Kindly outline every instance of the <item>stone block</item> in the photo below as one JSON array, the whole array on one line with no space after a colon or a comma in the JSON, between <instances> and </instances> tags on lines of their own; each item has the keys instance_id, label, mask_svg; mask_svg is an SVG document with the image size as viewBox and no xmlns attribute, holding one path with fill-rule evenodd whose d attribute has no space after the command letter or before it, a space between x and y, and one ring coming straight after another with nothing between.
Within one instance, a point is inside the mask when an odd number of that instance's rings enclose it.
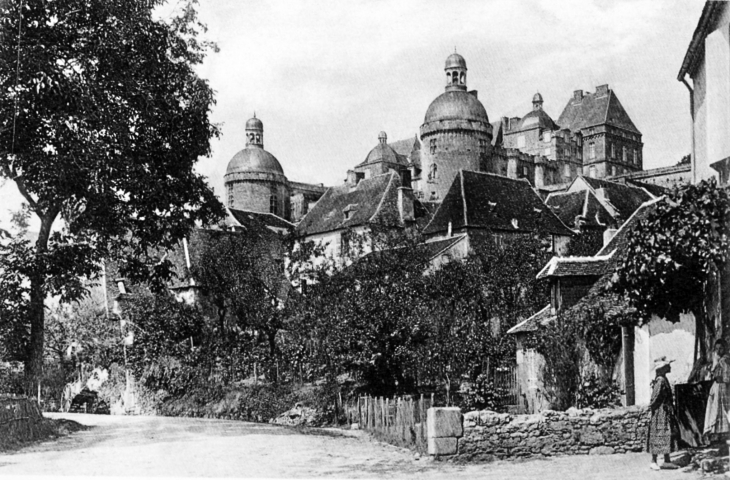
<instances>
[{"instance_id":1,"label":"stone block","mask_svg":"<svg viewBox=\"0 0 730 480\"><path fill-rule=\"evenodd\" d=\"M609 455L614 454L615 450L611 447L605 446L599 446L591 449L590 448L589 454L592 455Z\"/></svg>"},{"instance_id":2,"label":"stone block","mask_svg":"<svg viewBox=\"0 0 730 480\"><path fill-rule=\"evenodd\" d=\"M427 432L428 438L459 437L463 436L463 427L461 410L457 407L433 407L428 409L427 416Z\"/></svg>"},{"instance_id":3,"label":"stone block","mask_svg":"<svg viewBox=\"0 0 730 480\"><path fill-rule=\"evenodd\" d=\"M580 436L580 440L583 444L588 445L598 445L604 443L605 440L603 434L598 431L590 429L585 430Z\"/></svg>"},{"instance_id":4,"label":"stone block","mask_svg":"<svg viewBox=\"0 0 730 480\"><path fill-rule=\"evenodd\" d=\"M441 456L446 455L453 455L457 453L458 445L458 441L456 437L437 438L428 436L428 451L429 455Z\"/></svg>"}]
</instances>

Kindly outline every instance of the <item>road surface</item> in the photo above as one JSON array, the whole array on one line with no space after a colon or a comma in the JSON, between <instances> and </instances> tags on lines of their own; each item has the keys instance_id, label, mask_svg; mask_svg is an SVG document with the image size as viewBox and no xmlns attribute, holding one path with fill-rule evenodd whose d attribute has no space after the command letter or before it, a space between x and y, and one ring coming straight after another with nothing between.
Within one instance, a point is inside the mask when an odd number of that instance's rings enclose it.
<instances>
[{"instance_id":1,"label":"road surface","mask_svg":"<svg viewBox=\"0 0 730 480\"><path fill-rule=\"evenodd\" d=\"M234 421L182 418L105 416L74 414L49 414L55 418L67 418L92 427L54 441L45 442L8 454L0 454L0 477L32 475L49 477L68 476L200 477L351 478L383 478L388 477L437 479L450 478L525 479L553 480L574 479L695 479L698 475L671 471L654 472L648 469L650 457L646 454L564 457L544 460L504 461L487 464L458 465L415 458L413 454L402 449L371 440L361 432L306 434L282 427Z\"/></svg>"}]
</instances>

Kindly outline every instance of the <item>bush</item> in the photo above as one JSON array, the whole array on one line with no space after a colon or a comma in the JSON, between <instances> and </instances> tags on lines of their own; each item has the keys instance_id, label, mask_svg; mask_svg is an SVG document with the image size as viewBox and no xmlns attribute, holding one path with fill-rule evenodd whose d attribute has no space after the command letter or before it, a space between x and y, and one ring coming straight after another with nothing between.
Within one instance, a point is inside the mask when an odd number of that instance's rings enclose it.
<instances>
[{"instance_id":1,"label":"bush","mask_svg":"<svg viewBox=\"0 0 730 480\"><path fill-rule=\"evenodd\" d=\"M623 392L615 382L607 383L603 381L595 373L591 373L581 382L577 390L576 397L576 406L579 408L601 408L616 407L621 405L621 396Z\"/></svg>"},{"instance_id":2,"label":"bush","mask_svg":"<svg viewBox=\"0 0 730 480\"><path fill-rule=\"evenodd\" d=\"M479 374L475 382L466 382L462 383L459 391L459 400L457 406L461 407L462 411L486 410L499 411L503 408L499 400L501 396L507 392L499 391L485 374Z\"/></svg>"}]
</instances>

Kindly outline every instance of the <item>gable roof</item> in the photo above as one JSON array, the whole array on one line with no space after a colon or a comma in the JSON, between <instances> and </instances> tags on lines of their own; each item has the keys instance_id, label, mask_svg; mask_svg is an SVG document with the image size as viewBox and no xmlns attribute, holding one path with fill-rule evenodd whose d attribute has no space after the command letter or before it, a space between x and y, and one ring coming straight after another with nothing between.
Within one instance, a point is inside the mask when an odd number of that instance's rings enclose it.
<instances>
[{"instance_id":1,"label":"gable roof","mask_svg":"<svg viewBox=\"0 0 730 480\"><path fill-rule=\"evenodd\" d=\"M642 204L655 198L645 189L629 185L611 181L581 176L580 178L591 188L601 202L605 202L615 209L617 214L624 220L628 219ZM602 189L603 197L597 193L599 189Z\"/></svg>"},{"instance_id":2,"label":"gable roof","mask_svg":"<svg viewBox=\"0 0 730 480\"><path fill-rule=\"evenodd\" d=\"M487 173L461 170L456 177L433 218L424 231L425 235L448 231L449 222L454 230L464 228L487 228L500 231L521 232L532 232L541 227L549 233L556 235L569 235L573 234L543 202L537 193L526 179L517 180L502 176Z\"/></svg>"},{"instance_id":3,"label":"gable roof","mask_svg":"<svg viewBox=\"0 0 730 480\"><path fill-rule=\"evenodd\" d=\"M420 145L417 136L413 138L404 139L389 143L388 144L397 154L402 156L409 157L411 153L414 149L420 149Z\"/></svg>"},{"instance_id":4,"label":"gable roof","mask_svg":"<svg viewBox=\"0 0 730 480\"><path fill-rule=\"evenodd\" d=\"M230 224L247 228L258 228L261 224L274 231L281 230L292 231L294 228L294 224L285 220L280 217L270 213L262 213L239 209L227 208L228 211L233 221L229 221Z\"/></svg>"},{"instance_id":5,"label":"gable roof","mask_svg":"<svg viewBox=\"0 0 730 480\"><path fill-rule=\"evenodd\" d=\"M577 228L575 224L576 217L582 217L583 225L591 227L602 227L614 222L613 218L609 212L591 190L585 190L581 191L552 193L546 198L545 202L564 224L570 227Z\"/></svg>"},{"instance_id":6,"label":"gable roof","mask_svg":"<svg viewBox=\"0 0 730 480\"><path fill-rule=\"evenodd\" d=\"M517 324L507 331L506 334L527 333L537 331L541 325L545 325L554 319L555 315L552 311L551 305L548 305L527 319Z\"/></svg>"},{"instance_id":7,"label":"gable roof","mask_svg":"<svg viewBox=\"0 0 730 480\"><path fill-rule=\"evenodd\" d=\"M561 128L567 128L573 132L577 132L588 127L606 124L639 134L642 134L635 126L614 92L606 85L597 88L597 92L584 94L581 100L571 98L557 121Z\"/></svg>"},{"instance_id":8,"label":"gable roof","mask_svg":"<svg viewBox=\"0 0 730 480\"><path fill-rule=\"evenodd\" d=\"M329 188L314 206L305 216L297 226L297 233L304 236L338 230L372 223L399 224L400 218L397 205L398 197L398 189L401 185L399 174L391 172L359 181L355 188L347 184L336 187ZM347 219L344 213L346 209L350 212ZM408 195L412 196L412 192L408 189Z\"/></svg>"}]
</instances>

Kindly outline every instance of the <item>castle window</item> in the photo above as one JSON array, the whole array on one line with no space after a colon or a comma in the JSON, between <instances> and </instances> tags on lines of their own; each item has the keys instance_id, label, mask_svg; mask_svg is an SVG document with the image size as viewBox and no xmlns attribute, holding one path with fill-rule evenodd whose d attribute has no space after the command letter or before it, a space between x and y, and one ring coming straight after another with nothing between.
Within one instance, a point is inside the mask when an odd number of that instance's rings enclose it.
<instances>
[{"instance_id":1,"label":"castle window","mask_svg":"<svg viewBox=\"0 0 730 480\"><path fill-rule=\"evenodd\" d=\"M452 75L452 84L458 84L459 82L459 76L458 72L453 72Z\"/></svg>"},{"instance_id":2,"label":"castle window","mask_svg":"<svg viewBox=\"0 0 730 480\"><path fill-rule=\"evenodd\" d=\"M430 140L430 152L431 154L435 154L437 147L437 142L435 138Z\"/></svg>"},{"instance_id":3,"label":"castle window","mask_svg":"<svg viewBox=\"0 0 730 480\"><path fill-rule=\"evenodd\" d=\"M633 152L633 162L634 164L638 164L638 150L634 149Z\"/></svg>"},{"instance_id":4,"label":"castle window","mask_svg":"<svg viewBox=\"0 0 730 480\"><path fill-rule=\"evenodd\" d=\"M615 158L615 146L616 145L612 144L610 146L610 154L611 158Z\"/></svg>"},{"instance_id":5,"label":"castle window","mask_svg":"<svg viewBox=\"0 0 730 480\"><path fill-rule=\"evenodd\" d=\"M622 158L623 162L627 162L627 150L625 146L623 147L622 148Z\"/></svg>"},{"instance_id":6,"label":"castle window","mask_svg":"<svg viewBox=\"0 0 730 480\"><path fill-rule=\"evenodd\" d=\"M272 194L270 197L270 213L277 215L279 214L278 203L278 199L276 194Z\"/></svg>"},{"instance_id":7,"label":"castle window","mask_svg":"<svg viewBox=\"0 0 730 480\"><path fill-rule=\"evenodd\" d=\"M590 142L589 145L589 158L591 159L595 159L595 144L594 142Z\"/></svg>"},{"instance_id":8,"label":"castle window","mask_svg":"<svg viewBox=\"0 0 730 480\"><path fill-rule=\"evenodd\" d=\"M462 85L465 84L465 74L462 72L460 76L460 82Z\"/></svg>"},{"instance_id":9,"label":"castle window","mask_svg":"<svg viewBox=\"0 0 730 480\"><path fill-rule=\"evenodd\" d=\"M523 166L523 177L527 178L529 174L529 170L527 166Z\"/></svg>"},{"instance_id":10,"label":"castle window","mask_svg":"<svg viewBox=\"0 0 730 480\"><path fill-rule=\"evenodd\" d=\"M612 166L611 169L611 174L612 176L616 176L616 166Z\"/></svg>"},{"instance_id":11,"label":"castle window","mask_svg":"<svg viewBox=\"0 0 730 480\"><path fill-rule=\"evenodd\" d=\"M437 167L436 163L432 163L430 166L428 177L428 181L435 181L437 178Z\"/></svg>"},{"instance_id":12,"label":"castle window","mask_svg":"<svg viewBox=\"0 0 730 480\"><path fill-rule=\"evenodd\" d=\"M255 137L257 145L258 144L262 143L261 142L261 138L260 134L256 134Z\"/></svg>"}]
</instances>

